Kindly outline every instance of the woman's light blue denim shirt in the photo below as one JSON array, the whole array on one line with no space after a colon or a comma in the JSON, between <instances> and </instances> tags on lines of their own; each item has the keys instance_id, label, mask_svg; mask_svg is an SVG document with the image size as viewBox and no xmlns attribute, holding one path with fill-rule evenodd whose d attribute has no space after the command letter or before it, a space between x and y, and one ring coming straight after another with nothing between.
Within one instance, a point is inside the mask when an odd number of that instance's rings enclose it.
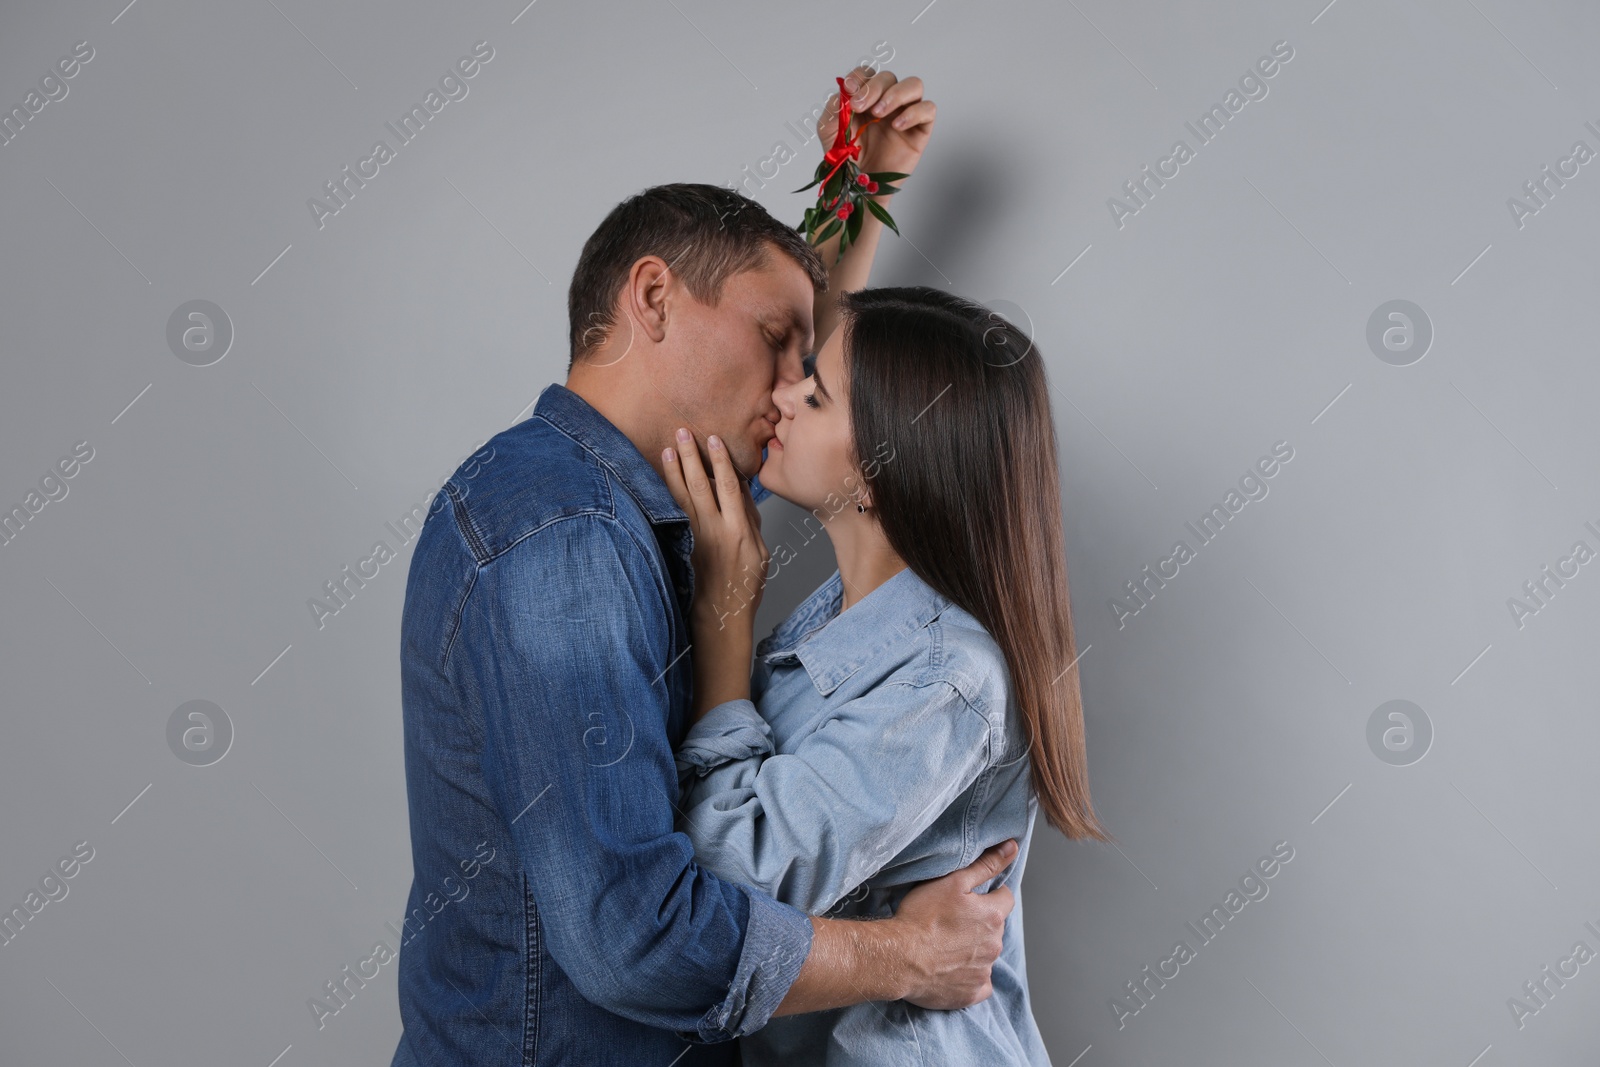
<instances>
[{"instance_id":1,"label":"woman's light blue denim shirt","mask_svg":"<svg viewBox=\"0 0 1600 1067\"><path fill-rule=\"evenodd\" d=\"M1006 883L1018 894L992 974L993 996L961 1011L926 1010L902 1001L865 1003L842 1009L774 1018L762 1029L741 1039L744 1062L752 1067L786 1064L866 1065L1003 1064L1049 1065L1048 1057L1031 1011L1026 982L1020 888L1038 801L1029 792L1025 730L1007 700L1009 674L1000 648L976 619L905 568L841 614L841 575L836 572L756 647L751 699L718 704L691 728L676 752L684 807L677 826L692 839L697 861L722 878L750 884L814 916L888 916L913 884L967 866L987 847L1014 837L1021 849L1010 867L981 891Z\"/></svg>"}]
</instances>

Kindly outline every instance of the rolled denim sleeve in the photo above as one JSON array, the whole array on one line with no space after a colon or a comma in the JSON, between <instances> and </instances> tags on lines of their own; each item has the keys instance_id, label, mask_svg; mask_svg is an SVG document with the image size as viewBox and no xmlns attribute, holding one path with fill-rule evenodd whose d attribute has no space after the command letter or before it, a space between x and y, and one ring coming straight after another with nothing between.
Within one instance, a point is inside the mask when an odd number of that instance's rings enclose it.
<instances>
[{"instance_id":1,"label":"rolled denim sleeve","mask_svg":"<svg viewBox=\"0 0 1600 1067\"><path fill-rule=\"evenodd\" d=\"M584 514L553 521L477 569L452 646L462 688L482 709L484 777L493 802L506 821L550 954L587 1000L618 1014L701 1041L729 1040L763 1027L796 978L811 946L812 926L805 915L744 886L723 880L696 862L689 838L673 829L680 784L668 735L669 699L664 678L672 665L669 592L628 530L608 516Z\"/></svg>"},{"instance_id":2,"label":"rolled denim sleeve","mask_svg":"<svg viewBox=\"0 0 1600 1067\"><path fill-rule=\"evenodd\" d=\"M693 725L675 753L681 793L687 794L693 777L706 775L725 765L764 755L772 751L770 726L760 715L750 699L739 698L714 706Z\"/></svg>"},{"instance_id":3,"label":"rolled denim sleeve","mask_svg":"<svg viewBox=\"0 0 1600 1067\"><path fill-rule=\"evenodd\" d=\"M842 705L820 727L780 754L772 751L770 729L748 699L718 704L690 729L677 753L685 795L679 824L692 841L699 861L725 878L754 886L811 914L820 915L887 864L941 815L944 809L976 780L990 762L990 724L951 683L942 680L923 684L899 682L882 685Z\"/></svg>"}]
</instances>

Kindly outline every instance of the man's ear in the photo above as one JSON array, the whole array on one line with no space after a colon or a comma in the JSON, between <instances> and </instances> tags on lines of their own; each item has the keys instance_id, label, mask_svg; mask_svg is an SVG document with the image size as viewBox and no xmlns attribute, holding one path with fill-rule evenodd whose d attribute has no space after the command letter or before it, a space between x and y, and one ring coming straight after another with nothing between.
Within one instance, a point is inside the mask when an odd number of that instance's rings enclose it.
<instances>
[{"instance_id":1,"label":"man's ear","mask_svg":"<svg viewBox=\"0 0 1600 1067\"><path fill-rule=\"evenodd\" d=\"M631 268L622 295L623 310L635 321L636 327L658 344L665 337L669 316L670 299L677 289L675 278L666 262L658 256L648 255L637 260Z\"/></svg>"}]
</instances>

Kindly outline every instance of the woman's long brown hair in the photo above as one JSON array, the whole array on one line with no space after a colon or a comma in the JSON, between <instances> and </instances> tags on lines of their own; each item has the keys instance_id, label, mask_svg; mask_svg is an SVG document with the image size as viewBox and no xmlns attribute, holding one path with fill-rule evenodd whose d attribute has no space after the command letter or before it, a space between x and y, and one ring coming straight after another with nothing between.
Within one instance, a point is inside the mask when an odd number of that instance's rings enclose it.
<instances>
[{"instance_id":1,"label":"woman's long brown hair","mask_svg":"<svg viewBox=\"0 0 1600 1067\"><path fill-rule=\"evenodd\" d=\"M1049 823L1070 839L1113 840L1093 811L1089 793L1083 714L1068 590L1055 430L1042 357L1027 335L986 307L939 290L921 286L859 290L840 297L855 460L869 476L871 499L888 543L919 577L978 620L1002 649L1010 676L1009 706L1021 715L1028 741L1030 784Z\"/></svg>"}]
</instances>

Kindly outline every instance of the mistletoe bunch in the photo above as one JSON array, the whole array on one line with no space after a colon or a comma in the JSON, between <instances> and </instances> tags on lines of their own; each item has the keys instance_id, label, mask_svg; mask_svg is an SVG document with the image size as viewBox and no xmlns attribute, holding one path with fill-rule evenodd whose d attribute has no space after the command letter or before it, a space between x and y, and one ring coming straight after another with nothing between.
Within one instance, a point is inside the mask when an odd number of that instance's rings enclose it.
<instances>
[{"instance_id":1,"label":"mistletoe bunch","mask_svg":"<svg viewBox=\"0 0 1600 1067\"><path fill-rule=\"evenodd\" d=\"M849 130L852 116L851 96L843 78L836 78L840 93L839 125L834 143L817 167L813 181L793 192L801 192L819 185L817 203L806 209L803 222L796 228L807 235L808 242L815 246L839 233L840 239L835 262L858 237L866 212L870 212L898 235L899 231L889 212L871 197L878 194L889 195L899 191L892 183L909 176L904 173L888 171L866 173L856 165L861 153L860 132L880 118L863 124L852 135Z\"/></svg>"}]
</instances>

